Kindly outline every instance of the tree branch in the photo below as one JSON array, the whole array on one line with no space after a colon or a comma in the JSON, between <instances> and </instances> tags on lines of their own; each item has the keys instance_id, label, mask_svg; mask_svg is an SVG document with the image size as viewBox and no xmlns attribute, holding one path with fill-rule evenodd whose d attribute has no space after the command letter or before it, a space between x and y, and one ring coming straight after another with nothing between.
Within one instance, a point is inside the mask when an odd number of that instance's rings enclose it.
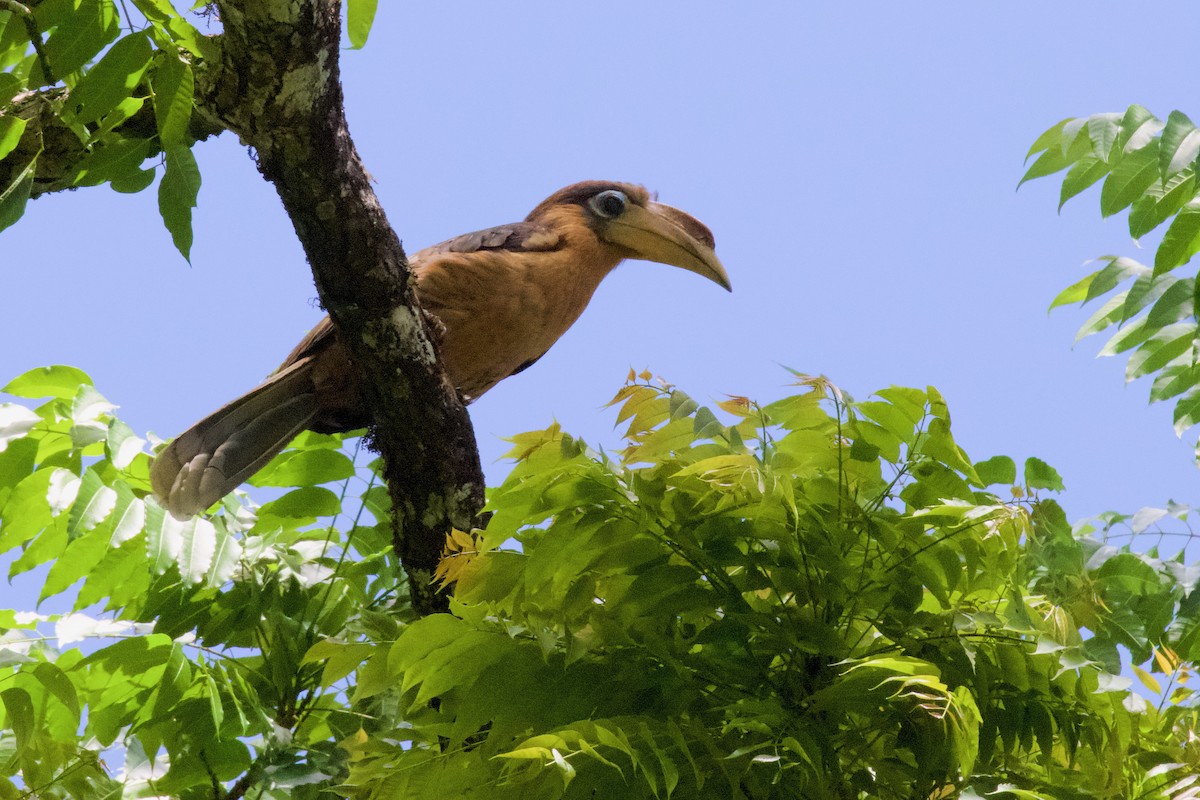
<instances>
[{"instance_id":1,"label":"tree branch","mask_svg":"<svg viewBox=\"0 0 1200 800\"><path fill-rule=\"evenodd\" d=\"M445 599L434 590L431 580L450 527L470 528L483 502L483 480L473 431L466 411L438 364L431 330L414 294L405 254L378 201L348 132L339 78L340 4L337 0L217 0L224 30L220 63L203 65L198 74L198 103L256 150L260 172L276 186L312 267L318 291L360 373L364 397L376 416L371 443L382 454L393 505L394 545L407 571L415 609L423 613L445 607Z\"/></svg>"}]
</instances>

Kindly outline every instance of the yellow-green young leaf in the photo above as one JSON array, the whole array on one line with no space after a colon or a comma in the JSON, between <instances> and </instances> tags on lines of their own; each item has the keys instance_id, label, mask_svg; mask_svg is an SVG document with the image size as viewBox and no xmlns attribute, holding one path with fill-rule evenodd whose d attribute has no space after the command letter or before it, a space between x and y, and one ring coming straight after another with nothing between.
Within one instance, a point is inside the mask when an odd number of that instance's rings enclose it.
<instances>
[{"instance_id":1,"label":"yellow-green young leaf","mask_svg":"<svg viewBox=\"0 0 1200 800\"><path fill-rule=\"evenodd\" d=\"M24 167L15 172L9 185L4 187L0 187L0 232L20 219L30 196L37 163L37 154Z\"/></svg>"},{"instance_id":2,"label":"yellow-green young leaf","mask_svg":"<svg viewBox=\"0 0 1200 800\"><path fill-rule=\"evenodd\" d=\"M1127 154L1115 165L1102 187L1100 203L1102 215L1106 217L1114 214L1129 206L1140 197L1159 178L1158 165L1158 147L1157 140L1153 140L1141 149Z\"/></svg>"},{"instance_id":3,"label":"yellow-green young leaf","mask_svg":"<svg viewBox=\"0 0 1200 800\"><path fill-rule=\"evenodd\" d=\"M1000 455L974 464L975 471L979 475L982 487L997 484L1009 485L1016 483L1016 465L1011 457Z\"/></svg>"},{"instance_id":4,"label":"yellow-green young leaf","mask_svg":"<svg viewBox=\"0 0 1200 800\"><path fill-rule=\"evenodd\" d=\"M0 407L0 452L4 451L13 440L22 438L35 426L42 421L39 415L21 405L10 403L2 403Z\"/></svg>"},{"instance_id":5,"label":"yellow-green young leaf","mask_svg":"<svg viewBox=\"0 0 1200 800\"><path fill-rule=\"evenodd\" d=\"M361 48L366 44L376 11L378 0L348 0L347 7L347 32L353 49Z\"/></svg>"},{"instance_id":6,"label":"yellow-green young leaf","mask_svg":"<svg viewBox=\"0 0 1200 800\"><path fill-rule=\"evenodd\" d=\"M1178 214L1167 229L1155 255L1154 274L1159 275L1186 263L1200 248L1200 201L1193 199Z\"/></svg>"},{"instance_id":7,"label":"yellow-green young leaf","mask_svg":"<svg viewBox=\"0 0 1200 800\"><path fill-rule=\"evenodd\" d=\"M191 66L173 53L163 50L151 80L156 121L160 140L164 148L187 144L187 132L194 103L194 80Z\"/></svg>"},{"instance_id":8,"label":"yellow-green young leaf","mask_svg":"<svg viewBox=\"0 0 1200 800\"><path fill-rule=\"evenodd\" d=\"M84 371L63 364L45 367L35 368L15 378L3 387L0 392L27 398L53 397L63 399L73 399L77 394L81 386L92 386L94 381Z\"/></svg>"},{"instance_id":9,"label":"yellow-green young leaf","mask_svg":"<svg viewBox=\"0 0 1200 800\"><path fill-rule=\"evenodd\" d=\"M1046 489L1054 491L1063 491L1065 487L1059 474L1055 469L1045 462L1035 457L1030 457L1025 461L1024 472L1025 482L1028 487L1034 489Z\"/></svg>"},{"instance_id":10,"label":"yellow-green young leaf","mask_svg":"<svg viewBox=\"0 0 1200 800\"><path fill-rule=\"evenodd\" d=\"M1068 123L1072 122L1073 118L1066 118L1058 122L1040 134L1031 146L1026 156L1026 161L1031 156L1041 151L1058 148L1063 138L1063 130Z\"/></svg>"},{"instance_id":11,"label":"yellow-green young leaf","mask_svg":"<svg viewBox=\"0 0 1200 800\"><path fill-rule=\"evenodd\" d=\"M126 36L115 43L94 67L87 71L70 93L65 103L63 118L69 123L89 124L98 120L131 95L149 66L152 50L148 37L141 31Z\"/></svg>"},{"instance_id":12,"label":"yellow-green young leaf","mask_svg":"<svg viewBox=\"0 0 1200 800\"><path fill-rule=\"evenodd\" d=\"M160 182L158 196L160 213L176 247L183 257L190 262L190 249L193 239L191 210L195 207L201 182L200 174L193 154L187 146L179 145L166 149L165 154L165 172Z\"/></svg>"},{"instance_id":13,"label":"yellow-green young leaf","mask_svg":"<svg viewBox=\"0 0 1200 800\"><path fill-rule=\"evenodd\" d=\"M0 117L0 159L6 157L17 145L25 129L27 122L24 118L13 116Z\"/></svg>"},{"instance_id":14,"label":"yellow-green young leaf","mask_svg":"<svg viewBox=\"0 0 1200 800\"><path fill-rule=\"evenodd\" d=\"M1200 152L1200 132L1186 115L1178 111L1172 110L1169 115L1167 122L1161 133L1159 165L1163 180L1193 163Z\"/></svg>"}]
</instances>

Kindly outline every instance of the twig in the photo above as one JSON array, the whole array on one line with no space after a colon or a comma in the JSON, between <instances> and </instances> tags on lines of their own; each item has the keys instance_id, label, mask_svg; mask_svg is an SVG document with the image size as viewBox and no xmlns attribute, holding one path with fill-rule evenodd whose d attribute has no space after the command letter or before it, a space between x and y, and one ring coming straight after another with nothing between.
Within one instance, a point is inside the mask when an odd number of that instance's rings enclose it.
<instances>
[{"instance_id":1,"label":"twig","mask_svg":"<svg viewBox=\"0 0 1200 800\"><path fill-rule=\"evenodd\" d=\"M42 69L44 78L47 84L52 84L57 82L49 63L42 38L35 16L29 7L15 0L0 0L0 9L8 10L22 18L30 41L33 46Z\"/></svg>"}]
</instances>

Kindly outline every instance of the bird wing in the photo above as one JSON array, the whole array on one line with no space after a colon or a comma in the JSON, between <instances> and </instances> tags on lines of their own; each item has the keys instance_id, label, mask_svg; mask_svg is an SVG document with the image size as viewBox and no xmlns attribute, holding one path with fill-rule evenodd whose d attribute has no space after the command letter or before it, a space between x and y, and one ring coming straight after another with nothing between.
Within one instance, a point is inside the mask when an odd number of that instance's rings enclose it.
<instances>
[{"instance_id":1,"label":"bird wing","mask_svg":"<svg viewBox=\"0 0 1200 800\"><path fill-rule=\"evenodd\" d=\"M442 260L449 266L453 263L452 259L436 259L441 254L466 254L484 251L497 251L526 252L555 250L562 245L560 234L545 226L532 222L525 221L494 227L461 235L419 251L408 259L420 286L421 273ZM336 332L330 318L327 314L301 340L276 371L277 373L302 360L323 351L336 341Z\"/></svg>"}]
</instances>

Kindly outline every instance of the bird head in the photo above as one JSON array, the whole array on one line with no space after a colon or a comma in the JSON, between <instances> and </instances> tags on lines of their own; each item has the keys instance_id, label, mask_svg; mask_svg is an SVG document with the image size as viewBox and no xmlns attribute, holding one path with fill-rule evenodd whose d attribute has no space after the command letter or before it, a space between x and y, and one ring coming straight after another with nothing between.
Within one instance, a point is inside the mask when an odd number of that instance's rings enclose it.
<instances>
[{"instance_id":1,"label":"bird head","mask_svg":"<svg viewBox=\"0 0 1200 800\"><path fill-rule=\"evenodd\" d=\"M568 207L576 207L586 224L599 240L617 249L622 258L642 259L676 266L699 274L731 291L730 279L714 251L714 239L710 230L698 220L677 208L653 201L645 188L632 184L602 181L585 181L561 189L539 204L526 219L532 222Z\"/></svg>"}]
</instances>

